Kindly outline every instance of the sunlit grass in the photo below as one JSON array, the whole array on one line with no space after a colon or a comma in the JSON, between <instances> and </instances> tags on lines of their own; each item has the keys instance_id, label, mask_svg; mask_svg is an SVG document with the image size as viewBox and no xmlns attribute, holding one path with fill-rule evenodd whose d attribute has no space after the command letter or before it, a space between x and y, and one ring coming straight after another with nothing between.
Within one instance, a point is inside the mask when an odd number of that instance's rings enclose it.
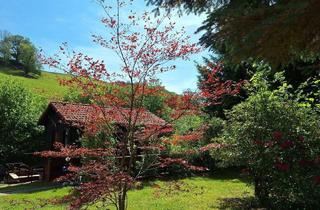
<instances>
[{"instance_id":1,"label":"sunlit grass","mask_svg":"<svg viewBox=\"0 0 320 210\"><path fill-rule=\"evenodd\" d=\"M239 198L253 196L253 191L252 186L248 185L246 181L235 175L226 174L209 177L197 177L166 181L157 181L145 183L143 189L130 191L128 196L129 200L129 210L196 210L220 209L223 199L232 198ZM15 209L20 210L34 206L38 209L65 209L67 205L52 205L41 207L42 201L44 199L58 198L67 194L70 188L57 188L53 189L31 193L25 193L3 196L0 197L0 209ZM89 209L95 209L94 207Z\"/></svg>"},{"instance_id":2,"label":"sunlit grass","mask_svg":"<svg viewBox=\"0 0 320 210\"><path fill-rule=\"evenodd\" d=\"M252 188L242 181L238 179L220 179L196 177L198 178L190 178L179 180L183 182L181 191L177 190L173 190L167 185L174 185L174 182L165 183L163 182L156 182L165 189L155 189L152 186L146 187L142 190L134 190L129 193L129 209L136 210L147 210L151 209L164 210L191 210L198 209L196 210L219 209L220 203L224 198L231 198L247 196L252 196ZM158 195L157 192L161 192Z\"/></svg>"},{"instance_id":3,"label":"sunlit grass","mask_svg":"<svg viewBox=\"0 0 320 210\"><path fill-rule=\"evenodd\" d=\"M5 80L9 78L13 79L19 82L32 92L36 93L41 96L42 96L47 100L58 100L62 99L64 95L68 92L68 88L60 85L58 79L66 77L66 75L54 73L46 72L42 72L41 76L38 78L32 78L24 77L21 71L6 67L0 67L0 81Z\"/></svg>"},{"instance_id":4,"label":"sunlit grass","mask_svg":"<svg viewBox=\"0 0 320 210\"><path fill-rule=\"evenodd\" d=\"M30 193L20 193L8 195L0 195L0 209L3 210L14 210L37 209L41 209L45 210L48 209L52 210L55 209L59 210L66 209L67 205L59 205L59 206L51 204L51 202L48 203L48 201L56 198L60 198L67 194L69 194L68 193L70 189L68 188L52 188L54 189L43 190ZM4 188L0 189L0 194Z\"/></svg>"}]
</instances>

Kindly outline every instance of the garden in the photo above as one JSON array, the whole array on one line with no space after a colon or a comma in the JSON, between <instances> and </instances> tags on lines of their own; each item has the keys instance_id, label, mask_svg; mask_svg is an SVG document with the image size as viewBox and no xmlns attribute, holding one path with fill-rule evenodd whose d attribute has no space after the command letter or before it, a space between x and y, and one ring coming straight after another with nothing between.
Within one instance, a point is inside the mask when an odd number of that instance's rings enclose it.
<instances>
[{"instance_id":1,"label":"garden","mask_svg":"<svg viewBox=\"0 0 320 210\"><path fill-rule=\"evenodd\" d=\"M252 188L245 179L234 172L229 172L222 171L218 175L207 177L198 177L175 180L157 181L147 181L142 189L136 189L129 192L130 199L129 203L130 209L182 209L217 209L225 207L228 208L236 208L240 209L248 204L252 198L253 194ZM57 186L52 187L52 184L42 183L40 186L46 186L49 189L36 190L38 186L34 183L22 188L31 190L27 193L12 193L20 188L3 189L0 185L0 194L5 191L10 191L11 194L1 198L2 200L0 207L2 209L51 209L65 209L68 204L62 204L48 203L47 199L57 199L67 195L70 189L69 187L62 188ZM215 187L211 187L213 184ZM229 198L231 202L229 204Z\"/></svg>"},{"instance_id":2,"label":"garden","mask_svg":"<svg viewBox=\"0 0 320 210\"><path fill-rule=\"evenodd\" d=\"M154 0L147 1L146 11L140 13L135 1L115 1L94 0L94 5L102 16L98 22L104 29L90 35L95 46L112 53L113 60L119 62L116 71L107 59L98 58L72 45L72 39L62 43L54 53L38 49L28 38L6 32L0 33L0 179L0 209L113 209L117 210L182 209L318 209L320 205L320 101L319 13L320 5L317 1L220 1ZM173 72L178 71L179 65L196 57L202 57L200 62L195 63L197 74L193 80L197 86L178 92L169 91L170 85L161 83ZM197 23L197 32L202 34L197 40L175 19L191 15L204 17L203 23ZM55 70L57 74L44 71L45 68ZM178 80L186 81L181 74Z\"/></svg>"}]
</instances>

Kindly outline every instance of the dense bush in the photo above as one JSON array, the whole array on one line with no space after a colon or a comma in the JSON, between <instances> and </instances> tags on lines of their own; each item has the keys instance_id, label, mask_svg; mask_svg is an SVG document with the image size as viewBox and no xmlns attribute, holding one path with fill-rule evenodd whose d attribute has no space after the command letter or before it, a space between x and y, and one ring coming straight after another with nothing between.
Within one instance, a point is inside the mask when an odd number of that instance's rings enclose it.
<instances>
[{"instance_id":1,"label":"dense bush","mask_svg":"<svg viewBox=\"0 0 320 210\"><path fill-rule=\"evenodd\" d=\"M40 137L41 135L41 129L36 125L41 112L44 110L42 103L39 98L32 94L18 83L17 83L7 78L0 82L0 163L13 162L28 160L33 155L26 155L26 153L42 150L45 143ZM28 157L28 159L23 158Z\"/></svg>"},{"instance_id":2,"label":"dense bush","mask_svg":"<svg viewBox=\"0 0 320 210\"><path fill-rule=\"evenodd\" d=\"M262 73L259 73L254 76L248 89L250 93L250 97L244 102L234 107L231 111L227 113L228 122L225 128L224 135L215 141L229 145L219 151L213 151L212 154L216 159L223 159L222 163L226 165L231 164L242 165L247 167L246 171L252 176L255 188L255 192L257 197L263 205L278 209L316 208L320 206L320 161L320 122L319 117L314 110L307 106L303 106L292 97L288 92L289 87L279 76L277 81L283 83L277 90L271 91L270 85Z\"/></svg>"},{"instance_id":3,"label":"dense bush","mask_svg":"<svg viewBox=\"0 0 320 210\"><path fill-rule=\"evenodd\" d=\"M181 118L174 123L174 127L175 131L174 135L170 138L171 144L170 153L169 155L173 157L179 157L180 154L183 154L183 158L187 160L194 165L204 167L211 169L215 168L215 162L212 158L207 150L202 149L212 142L212 137L216 137L222 131L224 121L219 118L209 117L205 115L189 115ZM188 151L187 153L183 153L180 151Z\"/></svg>"}]
</instances>

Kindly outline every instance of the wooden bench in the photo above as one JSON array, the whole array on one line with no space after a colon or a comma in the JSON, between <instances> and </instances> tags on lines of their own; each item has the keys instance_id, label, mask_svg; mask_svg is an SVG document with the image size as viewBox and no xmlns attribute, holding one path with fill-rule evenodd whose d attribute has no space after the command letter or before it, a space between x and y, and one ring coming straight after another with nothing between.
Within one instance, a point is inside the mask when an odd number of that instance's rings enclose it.
<instances>
[{"instance_id":1,"label":"wooden bench","mask_svg":"<svg viewBox=\"0 0 320 210\"><path fill-rule=\"evenodd\" d=\"M30 167L23 163L11 163L7 164L7 169L6 173L5 182L10 183L15 183L32 181L41 180L42 178L43 169L34 169Z\"/></svg>"}]
</instances>

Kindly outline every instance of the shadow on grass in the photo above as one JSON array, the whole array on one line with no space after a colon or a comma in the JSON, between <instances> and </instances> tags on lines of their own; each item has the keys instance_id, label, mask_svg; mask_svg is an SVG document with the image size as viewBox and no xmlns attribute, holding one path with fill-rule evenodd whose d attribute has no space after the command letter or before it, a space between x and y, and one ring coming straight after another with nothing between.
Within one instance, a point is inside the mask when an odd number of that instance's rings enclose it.
<instances>
[{"instance_id":1,"label":"shadow on grass","mask_svg":"<svg viewBox=\"0 0 320 210\"><path fill-rule=\"evenodd\" d=\"M12 66L4 66L0 65L0 73L1 73L11 76L16 76L32 79L37 79L39 76L35 74L29 73L31 74L26 75L22 69Z\"/></svg>"},{"instance_id":2,"label":"shadow on grass","mask_svg":"<svg viewBox=\"0 0 320 210\"><path fill-rule=\"evenodd\" d=\"M256 199L252 196L247 196L242 197L230 198L225 198L219 199L219 204L218 209L224 209L241 210L259 210L264 210L265 208L260 207Z\"/></svg>"},{"instance_id":3,"label":"shadow on grass","mask_svg":"<svg viewBox=\"0 0 320 210\"><path fill-rule=\"evenodd\" d=\"M174 176L172 175L146 179L142 180L143 185L140 189L144 188L142 187L153 186L155 181L163 181L167 182L176 181L187 178L192 180L193 178L197 178L201 177L207 179L213 180L217 180L233 182L241 182L245 183L249 185L251 184L251 180L250 179L247 175L243 175L241 174L241 170L237 168L229 168L227 169L217 169L208 173L199 173L191 175L181 176Z\"/></svg>"},{"instance_id":4,"label":"shadow on grass","mask_svg":"<svg viewBox=\"0 0 320 210\"><path fill-rule=\"evenodd\" d=\"M241 173L241 169L237 168L229 168L227 169L217 169L207 174L207 177L211 179L228 180L238 180L247 184L250 184L251 182L251 181L250 177Z\"/></svg>"},{"instance_id":5,"label":"shadow on grass","mask_svg":"<svg viewBox=\"0 0 320 210\"><path fill-rule=\"evenodd\" d=\"M14 184L10 185L0 188L0 194L6 194L10 195L15 194L25 194L37 192L45 191L58 188L61 188L62 186L55 183L43 182L31 182L33 183L28 183Z\"/></svg>"}]
</instances>

